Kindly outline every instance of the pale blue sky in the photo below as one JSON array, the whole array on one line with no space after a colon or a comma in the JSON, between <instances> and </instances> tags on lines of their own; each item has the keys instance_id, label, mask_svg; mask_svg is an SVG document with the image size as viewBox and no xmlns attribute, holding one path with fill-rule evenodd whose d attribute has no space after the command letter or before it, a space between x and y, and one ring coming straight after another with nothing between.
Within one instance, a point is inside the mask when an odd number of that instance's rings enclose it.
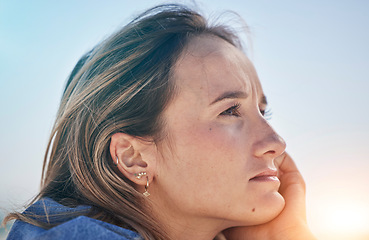
<instances>
[{"instance_id":1,"label":"pale blue sky","mask_svg":"<svg viewBox=\"0 0 369 240\"><path fill-rule=\"evenodd\" d=\"M324 210L335 202L339 208L350 203L359 206L367 224L363 228L369 229L369 160L368 156L369 134L369 114L367 110L369 103L369 1L350 0L340 1L300 1L232 0L224 1L205 0L196 2L206 14L228 10L233 10L240 14L251 28L252 50L249 55L256 67L273 112L271 123L287 142L289 151L295 159L306 179L308 188L308 213L310 225L319 236L323 236L325 226L319 216L332 215ZM0 165L0 208L20 204L37 192L40 176L43 155L66 78L80 56L140 11L163 1L111 1L69 1L10 1L0 0L0 109ZM193 1L180 1L188 4Z\"/></svg>"}]
</instances>

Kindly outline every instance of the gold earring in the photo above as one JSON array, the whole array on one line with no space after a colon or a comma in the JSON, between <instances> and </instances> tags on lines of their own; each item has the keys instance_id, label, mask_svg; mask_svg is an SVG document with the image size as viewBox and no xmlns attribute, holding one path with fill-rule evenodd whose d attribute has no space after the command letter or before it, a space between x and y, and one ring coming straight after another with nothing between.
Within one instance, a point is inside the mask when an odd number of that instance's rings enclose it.
<instances>
[{"instance_id":1,"label":"gold earring","mask_svg":"<svg viewBox=\"0 0 369 240\"><path fill-rule=\"evenodd\" d=\"M136 173L134 174L137 179L141 179L144 176L146 176L146 180L145 191L143 194L146 198L147 197L151 194L148 191L149 183L149 179L146 172L139 172L141 173Z\"/></svg>"},{"instance_id":2,"label":"gold earring","mask_svg":"<svg viewBox=\"0 0 369 240\"><path fill-rule=\"evenodd\" d=\"M149 179L147 175L146 178L147 176L147 181L145 187L145 192L142 194L146 197L150 196L150 193L148 191L149 183Z\"/></svg>"},{"instance_id":3,"label":"gold earring","mask_svg":"<svg viewBox=\"0 0 369 240\"><path fill-rule=\"evenodd\" d=\"M139 172L141 173L136 173L134 174L137 179L141 179L143 176L147 176L147 173L145 172Z\"/></svg>"}]
</instances>

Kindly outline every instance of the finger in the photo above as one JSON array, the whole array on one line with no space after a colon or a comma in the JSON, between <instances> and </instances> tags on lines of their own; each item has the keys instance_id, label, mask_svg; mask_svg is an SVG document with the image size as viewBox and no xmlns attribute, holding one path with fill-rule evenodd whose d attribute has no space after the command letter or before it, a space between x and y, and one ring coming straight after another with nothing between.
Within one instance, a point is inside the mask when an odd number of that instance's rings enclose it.
<instances>
[{"instance_id":1,"label":"finger","mask_svg":"<svg viewBox=\"0 0 369 240\"><path fill-rule=\"evenodd\" d=\"M304 180L296 165L290 156L287 153L279 159L278 158L279 167L282 173L280 177L281 185L279 191L286 200L286 208L301 216L305 219L305 189L306 189Z\"/></svg>"},{"instance_id":2,"label":"finger","mask_svg":"<svg viewBox=\"0 0 369 240\"><path fill-rule=\"evenodd\" d=\"M279 158L275 160L278 163L281 173L280 177L281 183L280 191L283 192L286 187L296 184L300 186L305 192L305 183L303 178L296 165L292 159L289 154L285 153Z\"/></svg>"},{"instance_id":3,"label":"finger","mask_svg":"<svg viewBox=\"0 0 369 240\"><path fill-rule=\"evenodd\" d=\"M284 152L282 155L275 159L275 162L276 164L279 168L282 173L287 172L291 172L298 171L298 169L296 165L288 153Z\"/></svg>"}]
</instances>

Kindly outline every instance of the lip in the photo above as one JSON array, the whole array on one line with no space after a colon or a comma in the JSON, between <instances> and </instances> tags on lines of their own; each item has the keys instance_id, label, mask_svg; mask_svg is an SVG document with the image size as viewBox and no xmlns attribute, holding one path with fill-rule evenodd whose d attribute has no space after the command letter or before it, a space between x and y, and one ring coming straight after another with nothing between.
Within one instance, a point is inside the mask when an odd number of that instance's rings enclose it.
<instances>
[{"instance_id":1,"label":"lip","mask_svg":"<svg viewBox=\"0 0 369 240\"><path fill-rule=\"evenodd\" d=\"M251 180L248 181L259 182L264 182L275 181L279 181L278 177L277 176L278 173L276 169L268 169L264 171L249 179Z\"/></svg>"}]
</instances>

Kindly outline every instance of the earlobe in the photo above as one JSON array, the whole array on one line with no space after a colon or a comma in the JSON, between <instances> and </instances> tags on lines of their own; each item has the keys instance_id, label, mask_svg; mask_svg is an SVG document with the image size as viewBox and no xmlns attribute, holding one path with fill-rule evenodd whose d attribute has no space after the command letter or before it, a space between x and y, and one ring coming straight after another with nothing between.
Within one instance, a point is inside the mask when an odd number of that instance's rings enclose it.
<instances>
[{"instance_id":1,"label":"earlobe","mask_svg":"<svg viewBox=\"0 0 369 240\"><path fill-rule=\"evenodd\" d=\"M141 172L137 174L135 174L135 176L137 179L141 179L142 177L146 177L145 193L144 191L143 195L146 197L150 196L150 193L148 192L149 182L149 177L148 177L146 172Z\"/></svg>"}]
</instances>

